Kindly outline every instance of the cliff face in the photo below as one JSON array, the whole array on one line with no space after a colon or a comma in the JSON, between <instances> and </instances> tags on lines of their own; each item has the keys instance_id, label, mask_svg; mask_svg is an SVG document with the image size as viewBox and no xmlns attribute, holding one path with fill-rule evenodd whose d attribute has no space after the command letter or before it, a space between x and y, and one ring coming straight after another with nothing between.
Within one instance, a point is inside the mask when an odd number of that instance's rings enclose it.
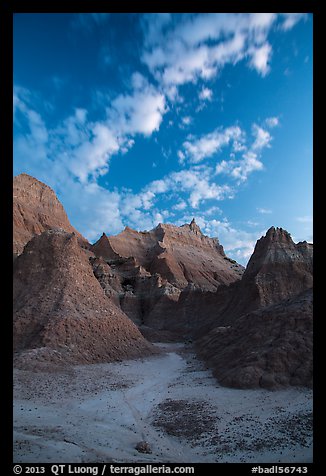
<instances>
[{"instance_id":1,"label":"cliff face","mask_svg":"<svg viewBox=\"0 0 326 476\"><path fill-rule=\"evenodd\" d=\"M132 322L105 294L94 274L86 254L78 244L76 235L57 229L44 232L36 236L28 243L23 252L14 262L14 345L18 361L24 361L23 355L37 359L41 355L43 360L50 359L72 363L100 362L141 356L153 352L152 346L146 341Z\"/></svg>"},{"instance_id":2,"label":"cliff face","mask_svg":"<svg viewBox=\"0 0 326 476\"><path fill-rule=\"evenodd\" d=\"M16 255L21 254L27 242L31 240L35 235L39 235L44 231L53 228L61 228L68 232L74 232L78 238L80 244L86 247L89 245L87 240L76 230L72 226L62 205L51 188L34 178L26 174L21 174L13 178L13 251Z\"/></svg>"},{"instance_id":3,"label":"cliff face","mask_svg":"<svg viewBox=\"0 0 326 476\"><path fill-rule=\"evenodd\" d=\"M123 232L115 236L106 237L106 250L103 249L103 243L98 242L91 248L97 256L108 257L114 253L121 257L132 257L151 274L157 273L171 284L179 289L185 289L191 282L201 289L214 291L222 284L228 284L241 278L244 268L226 257L223 248L216 238L209 238L203 234L194 220L189 224L180 227L166 224L160 224L150 232L138 232L127 227Z\"/></svg>"}]
</instances>

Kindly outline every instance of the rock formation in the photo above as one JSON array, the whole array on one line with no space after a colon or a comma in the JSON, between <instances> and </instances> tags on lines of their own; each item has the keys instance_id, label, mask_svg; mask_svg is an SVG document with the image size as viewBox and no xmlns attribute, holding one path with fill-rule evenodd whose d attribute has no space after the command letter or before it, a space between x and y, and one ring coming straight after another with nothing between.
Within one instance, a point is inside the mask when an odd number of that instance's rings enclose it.
<instances>
[{"instance_id":1,"label":"rock formation","mask_svg":"<svg viewBox=\"0 0 326 476\"><path fill-rule=\"evenodd\" d=\"M115 236L106 237L104 234L91 250L97 255L109 260L114 258L115 254L119 257L132 257L152 275L156 273L178 289L185 289L189 283L193 283L201 289L214 291L222 284L228 284L241 278L244 268L240 265L226 257L223 248L219 243L217 238L209 238L203 234L194 220L190 223L179 227L167 224L160 224L150 232L138 232L128 227L121 233Z\"/></svg>"},{"instance_id":2,"label":"rock formation","mask_svg":"<svg viewBox=\"0 0 326 476\"><path fill-rule=\"evenodd\" d=\"M313 330L312 288L296 296L241 316L232 325L216 327L197 342L198 354L206 360L208 364L213 370L214 375L222 385L241 388L251 388L255 387L274 388L290 385L299 386L297 385L312 386Z\"/></svg>"},{"instance_id":3,"label":"rock formation","mask_svg":"<svg viewBox=\"0 0 326 476\"><path fill-rule=\"evenodd\" d=\"M198 314L200 307L208 318L197 334L204 336L197 342L198 353L212 365L214 373L222 384L243 387L253 387L260 386L274 388L281 385L310 385L312 380L312 287L313 283L312 254L313 246L305 242L295 244L289 233L282 229L272 227L258 242L241 281L220 289L214 295L189 295L188 316L194 321L192 314Z\"/></svg>"},{"instance_id":4,"label":"rock formation","mask_svg":"<svg viewBox=\"0 0 326 476\"><path fill-rule=\"evenodd\" d=\"M227 257L217 239L204 236L196 223L194 219L190 224L186 224L180 227L161 224L149 232L138 232L128 227L117 236L109 237L104 234L91 248L97 259L92 261L95 273L107 295L120 303L121 309L138 325L176 333L180 336L185 336L189 331L188 327L193 329L198 326L190 322L181 305L177 305L181 291L192 289L216 291L219 286L239 280L243 272L243 267Z\"/></svg>"},{"instance_id":5,"label":"rock formation","mask_svg":"<svg viewBox=\"0 0 326 476\"><path fill-rule=\"evenodd\" d=\"M265 236L258 240L253 254L250 259L243 277L243 283L254 283L259 302L258 307L264 306L278 302L288 297L299 293L311 287L313 283L313 246L306 242L294 243L289 233L281 228L270 227Z\"/></svg>"},{"instance_id":6,"label":"rock formation","mask_svg":"<svg viewBox=\"0 0 326 476\"><path fill-rule=\"evenodd\" d=\"M29 241L35 236L46 230L53 228L61 228L68 232L74 232L78 238L81 245L86 247L90 244L80 233L73 228L62 205L51 188L29 175L23 173L13 178L13 251L15 255L22 253L25 245Z\"/></svg>"},{"instance_id":7,"label":"rock formation","mask_svg":"<svg viewBox=\"0 0 326 476\"><path fill-rule=\"evenodd\" d=\"M132 322L105 294L94 274L86 254L78 244L76 235L60 229L52 229L35 236L26 246L23 252L14 262L14 350L19 353L26 351L21 358L16 354L16 360L21 363L30 358L44 360L49 359L71 363L85 363L109 361L125 358L139 357L153 352L152 345L146 341Z\"/></svg>"},{"instance_id":8,"label":"rock formation","mask_svg":"<svg viewBox=\"0 0 326 476\"><path fill-rule=\"evenodd\" d=\"M264 236L258 240L256 246L241 280L232 283L228 286L220 286L215 293L203 292L197 289L189 294L185 288L180 297L180 313L186 312L189 321L195 323L201 313L205 314L205 322L201 321L201 330L202 334L217 325L229 325L238 317L244 314L271 304L277 303L312 287L313 283L313 245L303 242L295 244L288 232L280 228L271 227Z\"/></svg>"},{"instance_id":9,"label":"rock formation","mask_svg":"<svg viewBox=\"0 0 326 476\"><path fill-rule=\"evenodd\" d=\"M32 177L22 174L14 178L14 251L18 256L14 262L14 330L15 362L19 366L39 363L78 363L99 362L146 355L155 351L143 335L155 340L195 339L199 355L207 361L221 384L237 387L257 387L274 388L285 385L312 385L312 316L313 246L306 242L294 243L289 233L281 228L270 228L258 242L246 269L226 256L217 238L210 238L204 235L194 220L180 227L161 223L151 231L138 232L128 227L121 233L115 236L104 235L92 246L72 227L62 206L52 189Z\"/></svg>"}]
</instances>

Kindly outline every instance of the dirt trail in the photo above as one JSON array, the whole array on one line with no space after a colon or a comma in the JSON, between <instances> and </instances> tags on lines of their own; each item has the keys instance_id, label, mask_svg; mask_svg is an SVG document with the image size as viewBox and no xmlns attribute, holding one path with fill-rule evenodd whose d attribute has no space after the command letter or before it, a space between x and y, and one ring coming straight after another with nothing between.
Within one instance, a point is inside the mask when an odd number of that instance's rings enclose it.
<instances>
[{"instance_id":1,"label":"dirt trail","mask_svg":"<svg viewBox=\"0 0 326 476\"><path fill-rule=\"evenodd\" d=\"M205 369L192 352L181 344L158 344L165 353L159 356L119 363L78 366L65 372L32 374L26 371L14 370L15 389L14 412L14 462L108 462L112 461L125 463L134 462L190 463L199 462L295 462L306 463L312 461L312 392L307 389L290 389L271 392L264 390L237 390L218 386L210 371ZM149 441L153 454L139 454L134 446L141 440Z\"/></svg>"}]
</instances>

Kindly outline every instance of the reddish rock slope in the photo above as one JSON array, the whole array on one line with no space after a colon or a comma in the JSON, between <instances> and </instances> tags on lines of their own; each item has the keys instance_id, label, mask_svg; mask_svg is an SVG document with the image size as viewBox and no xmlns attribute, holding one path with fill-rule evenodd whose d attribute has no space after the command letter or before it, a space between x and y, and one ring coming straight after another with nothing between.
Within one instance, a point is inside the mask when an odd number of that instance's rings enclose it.
<instances>
[{"instance_id":1,"label":"reddish rock slope","mask_svg":"<svg viewBox=\"0 0 326 476\"><path fill-rule=\"evenodd\" d=\"M105 294L93 271L85 252L78 244L76 235L59 229L46 231L34 237L26 246L23 252L14 262L14 347L16 352L21 352L27 349L39 349L32 352L35 358L44 361L47 357L66 362L80 363L111 361L118 359L137 357L153 352L152 346L146 341L132 322Z\"/></svg>"},{"instance_id":2,"label":"reddish rock slope","mask_svg":"<svg viewBox=\"0 0 326 476\"><path fill-rule=\"evenodd\" d=\"M64 209L53 190L48 186L29 175L23 173L13 178L13 250L15 254L20 254L26 244L30 239L46 230L53 228L61 228L68 232L75 232L81 245L88 246L88 241L77 231L71 225Z\"/></svg>"},{"instance_id":3,"label":"reddish rock slope","mask_svg":"<svg viewBox=\"0 0 326 476\"><path fill-rule=\"evenodd\" d=\"M120 257L132 257L152 275L156 273L171 284L180 289L187 287L189 283L193 283L198 287L204 290L215 290L222 284L227 284L239 280L245 268L226 257L222 247L216 238L209 238L203 234L194 220L189 224L180 227L166 224L160 224L150 232L138 232L128 227L120 234L108 237L104 235L92 248L95 254L111 260L115 253Z\"/></svg>"}]
</instances>

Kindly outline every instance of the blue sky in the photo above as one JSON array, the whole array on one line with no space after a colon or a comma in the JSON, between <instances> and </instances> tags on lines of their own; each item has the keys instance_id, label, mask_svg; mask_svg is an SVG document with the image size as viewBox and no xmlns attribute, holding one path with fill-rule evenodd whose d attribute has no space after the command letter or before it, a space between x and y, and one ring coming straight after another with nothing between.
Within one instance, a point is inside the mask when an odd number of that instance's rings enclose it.
<instances>
[{"instance_id":1,"label":"blue sky","mask_svg":"<svg viewBox=\"0 0 326 476\"><path fill-rule=\"evenodd\" d=\"M63 204L73 225L93 243L104 232L115 235L127 225L138 230L149 230L160 222L182 224L195 218L205 234L219 238L229 256L245 265L256 242L271 225L287 228L295 241L312 241L312 69L313 65L312 42L313 19L311 14L104 14L15 14L14 22L14 175L25 171L51 186Z\"/></svg>"}]
</instances>

